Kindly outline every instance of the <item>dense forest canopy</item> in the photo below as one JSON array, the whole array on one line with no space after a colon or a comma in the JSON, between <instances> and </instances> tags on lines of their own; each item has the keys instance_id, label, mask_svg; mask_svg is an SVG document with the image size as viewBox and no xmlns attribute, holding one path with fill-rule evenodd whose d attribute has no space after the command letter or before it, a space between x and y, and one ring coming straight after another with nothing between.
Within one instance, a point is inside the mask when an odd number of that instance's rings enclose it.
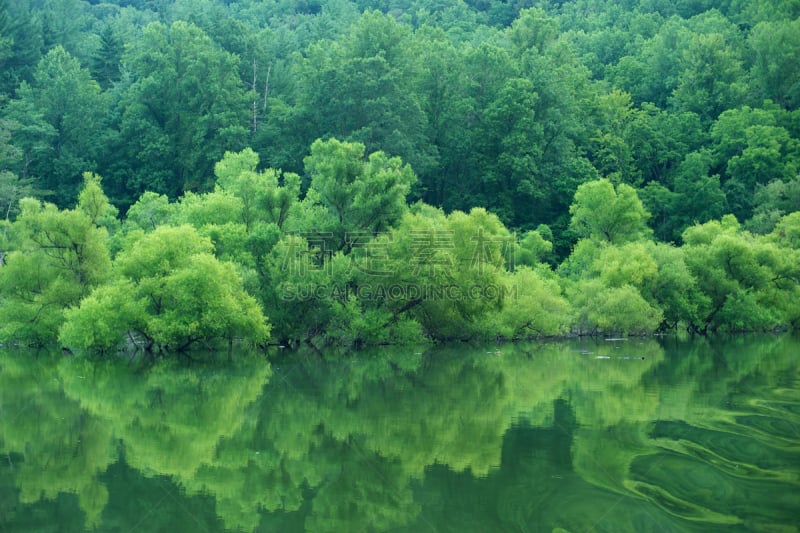
<instances>
[{"instance_id":1,"label":"dense forest canopy","mask_svg":"<svg viewBox=\"0 0 800 533\"><path fill-rule=\"evenodd\" d=\"M695 331L795 327L800 319L800 3L788 0L684 0L470 1L158 0L0 0L0 201L4 220L0 237L0 341L44 342L59 337L69 345L110 349L127 333L129 343L176 348L212 338L294 341L315 339L353 344L393 342L411 338L516 337L592 331L646 332L683 325Z\"/></svg>"}]
</instances>

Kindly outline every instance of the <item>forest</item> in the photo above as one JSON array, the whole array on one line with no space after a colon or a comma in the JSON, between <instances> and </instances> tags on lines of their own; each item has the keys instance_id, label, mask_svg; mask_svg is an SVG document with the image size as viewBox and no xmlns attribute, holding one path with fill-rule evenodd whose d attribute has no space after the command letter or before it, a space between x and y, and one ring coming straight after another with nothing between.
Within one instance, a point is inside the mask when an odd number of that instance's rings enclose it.
<instances>
[{"instance_id":1,"label":"forest","mask_svg":"<svg viewBox=\"0 0 800 533\"><path fill-rule=\"evenodd\" d=\"M681 330L697 333L786 330L800 326L800 3L795 0L435 0L117 0L0 0L0 344L61 345L71 349L108 352L123 347L170 351L232 342L358 346L432 340L515 339L573 335L640 335Z\"/></svg>"}]
</instances>

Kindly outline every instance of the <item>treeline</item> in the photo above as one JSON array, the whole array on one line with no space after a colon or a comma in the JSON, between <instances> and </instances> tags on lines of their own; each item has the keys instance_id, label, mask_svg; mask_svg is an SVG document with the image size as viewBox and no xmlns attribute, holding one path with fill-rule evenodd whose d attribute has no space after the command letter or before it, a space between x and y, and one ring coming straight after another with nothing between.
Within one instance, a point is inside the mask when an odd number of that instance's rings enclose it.
<instances>
[{"instance_id":1,"label":"treeline","mask_svg":"<svg viewBox=\"0 0 800 533\"><path fill-rule=\"evenodd\" d=\"M800 7L780 0L708 2L474 2L154 1L0 1L0 199L3 209L2 338L44 343L60 335L75 345L109 348L130 330L129 343L180 348L213 337L265 341L271 323L273 338L282 342L315 339L354 344L403 341L412 338L515 337L598 331L643 332L683 325L691 329L765 329L797 324L797 211L800 207ZM218 307L205 309L203 293Z\"/></svg>"},{"instance_id":2,"label":"treeline","mask_svg":"<svg viewBox=\"0 0 800 533\"><path fill-rule=\"evenodd\" d=\"M648 222L659 240L678 243L686 227L731 213L757 234L770 233L780 217L800 206L800 114L800 6L780 0L655 2L630 0L588 1L410 1L165 1L1 0L0 5L0 94L4 95L0 123L1 200L8 216L13 216L18 198L32 193L64 208L74 204L86 170L103 176L106 194L124 212L147 190L176 199L184 193L213 190L213 166L226 152L254 148L263 166L301 174L309 145L319 137L363 143L368 152L381 151L409 162L419 177L410 195L450 212L481 206L497 214L505 225L521 232L546 224L552 229L557 258L564 259L578 237L569 231L569 203L579 184L603 177L635 187L653 217ZM310 178L302 174L303 192Z\"/></svg>"},{"instance_id":3,"label":"treeline","mask_svg":"<svg viewBox=\"0 0 800 533\"><path fill-rule=\"evenodd\" d=\"M69 348L105 351L121 348L175 351L222 340L253 343L361 345L475 338L515 339L574 334L645 334L684 326L694 332L768 330L800 325L800 211L782 217L772 232L760 236L743 229L733 214L686 229L681 247L653 240L647 212L633 187L601 179L580 184L571 205L571 231L580 237L571 255L554 269L546 262L554 250L546 227L516 235L494 214L482 208L448 213L419 201L410 206L405 201L417 178L407 163L378 151L366 156L364 144L332 140L314 142L303 166L311 182L303 195L299 175L270 169L258 171L258 156L252 149L227 153L215 166L215 191L185 194L176 201L153 192L144 193L121 220L103 192L100 178L88 172L75 209L65 209L31 198L22 199L16 221L4 225L5 266L0 267L0 342L51 343L57 339Z\"/></svg>"}]
</instances>

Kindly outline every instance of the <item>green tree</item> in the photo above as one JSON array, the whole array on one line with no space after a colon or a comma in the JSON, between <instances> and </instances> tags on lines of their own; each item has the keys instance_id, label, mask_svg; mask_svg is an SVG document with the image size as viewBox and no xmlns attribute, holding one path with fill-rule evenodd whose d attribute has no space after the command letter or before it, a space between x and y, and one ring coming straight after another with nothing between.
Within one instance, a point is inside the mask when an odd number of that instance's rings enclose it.
<instances>
[{"instance_id":1,"label":"green tree","mask_svg":"<svg viewBox=\"0 0 800 533\"><path fill-rule=\"evenodd\" d=\"M747 90L746 75L739 52L726 41L725 35L718 33L694 35L683 55L684 71L679 75L678 84L673 94L673 101L678 109L695 112L709 122L717 118L724 110L734 108L744 103Z\"/></svg>"},{"instance_id":2,"label":"green tree","mask_svg":"<svg viewBox=\"0 0 800 533\"><path fill-rule=\"evenodd\" d=\"M492 199L489 205L503 220L513 221L517 218L517 213L524 212L525 208L541 197L543 188L537 179L540 173L539 164L542 158L541 147L545 144L543 126L536 116L536 103L539 98L531 81L519 78L508 79L499 92L495 100L485 111L486 124L495 140L495 145L489 149L496 159L496 164L487 167L482 178L483 198Z\"/></svg>"},{"instance_id":3,"label":"green tree","mask_svg":"<svg viewBox=\"0 0 800 533\"><path fill-rule=\"evenodd\" d=\"M758 185L753 196L754 214L752 218L746 222L746 228L754 232L762 234L771 232L782 217L796 210L800 204L800 174L793 179L788 181L776 179L765 185Z\"/></svg>"},{"instance_id":4,"label":"green tree","mask_svg":"<svg viewBox=\"0 0 800 533\"><path fill-rule=\"evenodd\" d=\"M416 95L419 67L408 26L398 23L391 17L376 11L366 11L344 36L332 42L321 41L310 46L297 66L301 88L296 97L299 123L293 124L293 128L303 128L302 135L306 144L319 137L325 138L332 137L363 143L370 152L382 150L392 155L401 157L420 172L431 167L431 155L424 136L425 118Z\"/></svg>"},{"instance_id":5,"label":"green tree","mask_svg":"<svg viewBox=\"0 0 800 533\"><path fill-rule=\"evenodd\" d=\"M637 192L646 209L651 213L650 225L653 230L655 238L662 241L669 241L673 240L672 232L673 216L673 212L676 208L677 196L674 192L657 182L651 182Z\"/></svg>"},{"instance_id":6,"label":"green tree","mask_svg":"<svg viewBox=\"0 0 800 533\"><path fill-rule=\"evenodd\" d=\"M0 95L6 96L13 95L22 81L31 81L33 72L44 51L44 42L41 22L24 2L11 2L3 0L0 3Z\"/></svg>"},{"instance_id":7,"label":"green tree","mask_svg":"<svg viewBox=\"0 0 800 533\"><path fill-rule=\"evenodd\" d=\"M335 285L328 274L331 256L327 251L324 239L315 239L313 235L306 237L292 233L281 235L279 231L270 231L266 226L250 241L258 264L260 287L259 296L273 326L273 336L278 343L287 344L324 338L325 330L331 319L333 291L343 289L340 285Z\"/></svg>"},{"instance_id":8,"label":"green tree","mask_svg":"<svg viewBox=\"0 0 800 533\"><path fill-rule=\"evenodd\" d=\"M684 287L673 287L670 279L660 280L659 264L654 256L652 243L639 241L616 245L583 239L576 246L574 252L562 267L562 272L568 276L566 280L567 292L573 310L573 326L580 332L594 332L632 334L650 333L661 327L664 316L660 305L658 289L663 286L671 290L683 290Z\"/></svg>"},{"instance_id":9,"label":"green tree","mask_svg":"<svg viewBox=\"0 0 800 533\"><path fill-rule=\"evenodd\" d=\"M89 27L93 21L92 16L88 11L89 5L81 0L45 0L38 6L32 6L35 10L35 15L42 27L42 35L44 39L44 49L48 50L57 47L61 47L80 60L84 64L88 63L90 52L86 48L85 36Z\"/></svg>"},{"instance_id":10,"label":"green tree","mask_svg":"<svg viewBox=\"0 0 800 533\"><path fill-rule=\"evenodd\" d=\"M704 305L698 309L699 320L691 326L701 331L724 329L733 330L762 330L780 325L783 318L776 303L776 288L779 293L784 290L781 276L775 274L780 267L779 252L748 233L741 231L738 221L731 215L726 215L719 221L713 221L688 228L684 233L686 264L698 281L697 285L703 296Z\"/></svg>"},{"instance_id":11,"label":"green tree","mask_svg":"<svg viewBox=\"0 0 800 533\"><path fill-rule=\"evenodd\" d=\"M116 170L109 178L123 203L128 204L147 190L177 198L185 190L210 189L214 163L221 159L226 150L241 148L247 136L248 110L248 96L238 76L238 58L220 49L196 26L182 22L176 22L168 27L157 22L144 27L140 39L125 52L124 61L130 71L133 82L125 92L120 103L119 145L114 152Z\"/></svg>"},{"instance_id":12,"label":"green tree","mask_svg":"<svg viewBox=\"0 0 800 533\"><path fill-rule=\"evenodd\" d=\"M663 313L663 327L675 329L680 325L687 326L697 323L699 310L708 304L705 296L698 286L698 282L687 265L686 250L669 244L659 243L649 244L650 252L658 267L658 276L643 284L641 292L646 299L658 307Z\"/></svg>"},{"instance_id":13,"label":"green tree","mask_svg":"<svg viewBox=\"0 0 800 533\"><path fill-rule=\"evenodd\" d=\"M59 45L49 51L38 64L31 84L23 83L18 90L19 99L9 102L6 116L18 123L15 145L22 151L24 164L18 173L21 178L35 177L39 188L53 191L61 207L75 201L83 172L95 169L101 148L102 120L107 108L106 100L98 84L91 77L89 71L81 67L80 62Z\"/></svg>"},{"instance_id":14,"label":"green tree","mask_svg":"<svg viewBox=\"0 0 800 533\"><path fill-rule=\"evenodd\" d=\"M754 62L751 72L753 82L764 99L770 99L787 109L796 109L800 103L800 68L796 65L800 64L800 19L786 19L781 21L763 22L756 25L750 33L748 42L755 54Z\"/></svg>"},{"instance_id":15,"label":"green tree","mask_svg":"<svg viewBox=\"0 0 800 533\"><path fill-rule=\"evenodd\" d=\"M629 92L636 103L650 102L662 109L666 109L669 98L677 87L682 70L682 50L687 47L692 35L686 26L686 21L672 16L661 25L657 34L643 42L636 52L622 57L616 65L608 65L608 76L616 86Z\"/></svg>"},{"instance_id":16,"label":"green tree","mask_svg":"<svg viewBox=\"0 0 800 533\"><path fill-rule=\"evenodd\" d=\"M769 261L774 274L769 288L771 292L770 296L772 304L779 309L785 322L795 329L800 325L800 266L800 211L796 211L779 219L772 233L765 237L766 242L775 246L766 246L761 255L764 261Z\"/></svg>"},{"instance_id":17,"label":"green tree","mask_svg":"<svg viewBox=\"0 0 800 533\"><path fill-rule=\"evenodd\" d=\"M547 277L536 270L525 267L520 267L507 276L507 285L508 296L504 299L502 308L496 315L489 318L488 322L498 323L486 326L487 331L508 339L517 339L534 338L559 335L566 332L569 321L569 304L563 296L558 281L551 275ZM493 333L490 328L495 329Z\"/></svg>"},{"instance_id":18,"label":"green tree","mask_svg":"<svg viewBox=\"0 0 800 533\"><path fill-rule=\"evenodd\" d=\"M313 211L319 213L318 218L303 221L311 231L332 232L330 246L333 251L350 248L346 234L360 232L369 235L386 231L400 218L407 208L406 197L417 179L410 166L397 157L388 157L382 152L374 152L364 159L365 145L358 143L348 143L332 139L327 141L317 140L311 145L311 155L304 160L307 172L312 178L304 203Z\"/></svg>"},{"instance_id":19,"label":"green tree","mask_svg":"<svg viewBox=\"0 0 800 533\"><path fill-rule=\"evenodd\" d=\"M498 184L492 182L503 177L499 173L491 171L503 131L497 131L488 124L486 112L507 80L517 76L518 71L509 52L501 47L489 42L485 42L450 55L451 61L443 65L439 62L433 63L439 69L445 69L447 74L438 71L438 77L447 80L446 92L442 81L438 81L439 93L428 96L429 105L448 106L448 113L431 116L437 125L447 124L449 135L441 130L435 138L439 140L437 146L440 156L439 172L423 178L422 186L428 192L423 196L434 205L440 205L449 211L455 209L467 210L475 206L492 207L492 193L500 193ZM523 126L530 123L530 117L536 110L526 109L522 119ZM531 94L518 95L520 100L530 100ZM424 87L429 88L430 79L426 77ZM513 99L514 95L509 88L508 99ZM491 172L492 176L488 178L483 175ZM506 117L512 121L517 117Z\"/></svg>"},{"instance_id":20,"label":"green tree","mask_svg":"<svg viewBox=\"0 0 800 533\"><path fill-rule=\"evenodd\" d=\"M632 148L628 142L628 136L627 131L638 113L633 109L631 99L629 94L616 90L606 95L601 95L597 100L598 129L594 134L591 141L594 154L592 158L593 164L601 174L614 183L625 183L636 186L641 183L642 177L635 167Z\"/></svg>"},{"instance_id":21,"label":"green tree","mask_svg":"<svg viewBox=\"0 0 800 533\"><path fill-rule=\"evenodd\" d=\"M549 259L553 249L552 238L552 232L547 225L542 225L536 229L524 233L515 249L513 258L513 264L534 267Z\"/></svg>"},{"instance_id":22,"label":"green tree","mask_svg":"<svg viewBox=\"0 0 800 533\"><path fill-rule=\"evenodd\" d=\"M457 178L473 170L466 159L470 153L470 139L464 134L474 110L474 102L469 95L470 78L466 72L465 53L442 31L435 31L431 28L420 28L414 36L425 68L421 70L418 93L426 119L426 135L436 151L436 167L420 174L419 192L423 201L450 209L462 205L461 193L468 184Z\"/></svg>"},{"instance_id":23,"label":"green tree","mask_svg":"<svg viewBox=\"0 0 800 533\"><path fill-rule=\"evenodd\" d=\"M800 167L800 148L787 113L771 103L756 109L745 106L738 109L731 109L722 113L711 129L714 163L721 170L723 187L732 213L743 220L750 218L753 212L753 191L760 185L765 185L776 178L787 182L797 175Z\"/></svg>"},{"instance_id":24,"label":"green tree","mask_svg":"<svg viewBox=\"0 0 800 533\"><path fill-rule=\"evenodd\" d=\"M533 50L541 54L545 53L548 47L557 37L559 33L558 20L548 15L542 8L529 8L521 11L510 27L509 35L514 46L523 51Z\"/></svg>"},{"instance_id":25,"label":"green tree","mask_svg":"<svg viewBox=\"0 0 800 533\"><path fill-rule=\"evenodd\" d=\"M229 192L242 201L242 221L249 232L256 222L273 223L280 228L284 226L300 196L300 177L293 173L284 173L271 169L260 172L255 171L259 161L258 155L250 148L238 153L226 152L222 160L215 165L216 187Z\"/></svg>"},{"instance_id":26,"label":"green tree","mask_svg":"<svg viewBox=\"0 0 800 533\"><path fill-rule=\"evenodd\" d=\"M182 350L197 342L241 338L252 343L263 343L269 335L269 327L256 300L244 291L241 279L231 263L221 262L214 257L210 240L202 237L190 226L161 226L149 233L131 233L126 246L114 261L112 282L96 290L77 307L70 310L59 335L63 343L78 348L106 350L120 343L128 332L141 336L148 350L156 346L170 350Z\"/></svg>"},{"instance_id":27,"label":"green tree","mask_svg":"<svg viewBox=\"0 0 800 533\"><path fill-rule=\"evenodd\" d=\"M687 156L680 166L675 179L675 191L679 196L677 200L677 223L686 226L692 223L701 223L721 216L728 208L727 198L720 186L720 179L718 175L708 175L710 167L707 153L692 153ZM683 229L679 224L679 228Z\"/></svg>"},{"instance_id":28,"label":"green tree","mask_svg":"<svg viewBox=\"0 0 800 533\"><path fill-rule=\"evenodd\" d=\"M800 160L797 156L800 145L796 140L791 138L784 128L768 126L750 126L746 132L747 145L740 154L734 156L727 162L726 171L729 177L726 188L733 213L743 218L749 218L752 213L753 207L751 192L759 185L765 185L771 181L788 179L797 174ZM793 157L788 157L787 151L791 151Z\"/></svg>"},{"instance_id":29,"label":"green tree","mask_svg":"<svg viewBox=\"0 0 800 533\"><path fill-rule=\"evenodd\" d=\"M573 204L569 207L572 217L571 228L579 236L611 243L621 243L646 237L649 233L646 223L649 216L633 188L623 183L615 187L607 178L582 184L576 191Z\"/></svg>"},{"instance_id":30,"label":"green tree","mask_svg":"<svg viewBox=\"0 0 800 533\"><path fill-rule=\"evenodd\" d=\"M636 288L625 284L621 286L603 289L595 295L596 301L590 308L587 315L588 322L594 325L603 332L618 332L624 334L634 334L649 333L656 330L662 322L663 316L661 311L647 302Z\"/></svg>"},{"instance_id":31,"label":"green tree","mask_svg":"<svg viewBox=\"0 0 800 533\"><path fill-rule=\"evenodd\" d=\"M392 298L388 305L395 314L406 314L420 323L425 333L433 338L448 339L463 339L477 337L492 337L509 332L500 330L497 322L491 322L492 315L500 311L509 295L506 267L513 252L514 243L510 233L497 216L481 208L476 208L467 213L456 211L446 216L439 210L426 206L416 206L414 214L407 214L390 234L387 253L389 274L375 283L407 288L400 298Z\"/></svg>"},{"instance_id":32,"label":"green tree","mask_svg":"<svg viewBox=\"0 0 800 533\"><path fill-rule=\"evenodd\" d=\"M87 174L84 188L78 206L71 210L59 210L54 204L44 204L32 198L25 198L20 203L20 214L10 228L12 248L5 258L5 265L0 268L0 317L2 321L0 336L3 342L16 341L31 344L45 344L55 341L66 308L76 304L92 289L105 281L111 266L107 244L108 234L107 229L96 224L100 217L94 218L99 206L106 206L102 210L106 215L114 210L104 200L98 178Z\"/></svg>"},{"instance_id":33,"label":"green tree","mask_svg":"<svg viewBox=\"0 0 800 533\"><path fill-rule=\"evenodd\" d=\"M152 231L161 225L166 224L172 219L175 208L174 204L170 204L169 199L164 195L160 195L153 192L145 192L127 211L125 219L125 224L146 231Z\"/></svg>"},{"instance_id":34,"label":"green tree","mask_svg":"<svg viewBox=\"0 0 800 533\"><path fill-rule=\"evenodd\" d=\"M35 188L35 181L32 177L20 179L16 174L10 171L22 157L21 151L10 143L12 132L15 128L16 124L0 118L0 203L1 215L8 222L19 212L19 200L25 197L38 195L42 192Z\"/></svg>"},{"instance_id":35,"label":"green tree","mask_svg":"<svg viewBox=\"0 0 800 533\"><path fill-rule=\"evenodd\" d=\"M111 25L107 25L99 32L99 45L92 58L91 69L95 78L101 85L105 89L109 89L115 82L119 81L121 74L121 62L124 50L124 44Z\"/></svg>"}]
</instances>

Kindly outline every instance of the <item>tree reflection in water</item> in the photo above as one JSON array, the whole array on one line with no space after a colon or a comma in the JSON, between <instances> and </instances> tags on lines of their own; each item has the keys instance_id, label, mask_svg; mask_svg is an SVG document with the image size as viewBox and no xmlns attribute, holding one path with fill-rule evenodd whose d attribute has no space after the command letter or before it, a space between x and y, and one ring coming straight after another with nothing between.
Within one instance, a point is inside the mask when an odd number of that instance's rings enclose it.
<instances>
[{"instance_id":1,"label":"tree reflection in water","mask_svg":"<svg viewBox=\"0 0 800 533\"><path fill-rule=\"evenodd\" d=\"M796 338L746 338L730 341L638 340L443 347L421 351L393 348L326 358L310 351L288 354L267 363L263 357L240 355L233 364L212 361L189 366L166 360L138 370L118 361L93 361L12 351L0 352L0 452L4 457L0 479L0 526L16 530L58 525L69 530L92 529L204 530L411 531L563 530L638 531L655 528L707 531L717 529L791 527L800 508L798 440L800 394Z\"/></svg>"}]
</instances>

